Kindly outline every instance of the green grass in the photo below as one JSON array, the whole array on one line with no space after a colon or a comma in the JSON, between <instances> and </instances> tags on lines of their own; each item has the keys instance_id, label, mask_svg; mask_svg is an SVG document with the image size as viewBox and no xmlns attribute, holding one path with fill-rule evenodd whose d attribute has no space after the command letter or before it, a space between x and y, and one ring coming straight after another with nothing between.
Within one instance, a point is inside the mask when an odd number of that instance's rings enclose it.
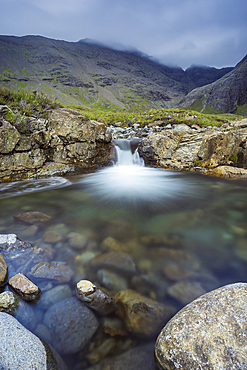
<instances>
[{"instance_id":1,"label":"green grass","mask_svg":"<svg viewBox=\"0 0 247 370\"><path fill-rule=\"evenodd\" d=\"M191 126L195 124L201 127L214 126L220 127L222 124L237 119L245 118L241 115L229 114L201 113L193 109L186 108L166 109L153 109L145 110L142 108L125 110L110 104L105 100L99 99L99 101L90 103L81 96L81 104L74 103L71 95L71 100L64 106L78 111L90 119L101 121L108 125L118 122L122 122L123 126L131 125L138 122L142 128L143 127L156 121L162 121L161 126L165 126L170 123L173 124L178 124L182 123ZM20 117L24 116L28 117L32 116L37 117L47 118L49 109L57 108L63 105L51 96L53 93L52 89L44 84L42 86L46 93L22 89L20 84L18 90L12 90L0 87L0 104L7 104L12 110L14 114L9 114L8 119L13 125L20 121ZM68 87L67 91L76 89L78 94L82 91L78 88ZM245 108L247 109L247 103Z\"/></svg>"},{"instance_id":2,"label":"green grass","mask_svg":"<svg viewBox=\"0 0 247 370\"><path fill-rule=\"evenodd\" d=\"M107 124L112 124L116 122L121 122L125 125L129 124L138 123L142 126L152 123L156 121L163 121L163 126L164 126L170 123L173 124L186 124L190 126L195 124L201 127L214 126L220 127L222 124L233 120L238 118L240 119L244 117L230 114L209 114L199 113L193 110L184 108L170 109L151 109L147 111L143 112L129 112L125 111L117 112L111 112L113 111L106 112L102 110L88 109L84 107L82 113L90 119L98 120L98 119ZM75 107L72 109L77 109L80 107Z\"/></svg>"},{"instance_id":3,"label":"green grass","mask_svg":"<svg viewBox=\"0 0 247 370\"><path fill-rule=\"evenodd\" d=\"M25 117L48 118L48 110L51 109L60 107L61 105L56 101L49 96L44 94L43 92L39 92L35 91L31 92L20 90L19 89L15 91L6 88L0 87L0 104L9 106L11 110L7 115L7 120L15 126L19 132L28 134L29 132L26 122Z\"/></svg>"}]
</instances>

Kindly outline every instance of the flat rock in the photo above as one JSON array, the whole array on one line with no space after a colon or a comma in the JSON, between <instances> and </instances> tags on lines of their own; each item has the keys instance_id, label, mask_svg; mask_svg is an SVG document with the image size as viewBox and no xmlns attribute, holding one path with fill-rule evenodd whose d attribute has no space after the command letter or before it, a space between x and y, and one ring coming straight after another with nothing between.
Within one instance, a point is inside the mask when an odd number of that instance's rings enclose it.
<instances>
[{"instance_id":1,"label":"flat rock","mask_svg":"<svg viewBox=\"0 0 247 370\"><path fill-rule=\"evenodd\" d=\"M15 318L8 314L0 312L0 330L1 334L0 339L0 369L21 370L30 370L34 369L39 370L67 370L66 366L58 354L53 350L46 343L42 341L18 322Z\"/></svg>"},{"instance_id":2,"label":"flat rock","mask_svg":"<svg viewBox=\"0 0 247 370\"><path fill-rule=\"evenodd\" d=\"M28 301L34 300L38 298L40 296L41 292L37 285L33 283L30 279L21 273L19 273L10 278L8 283L12 290L22 297L24 299Z\"/></svg>"},{"instance_id":3,"label":"flat rock","mask_svg":"<svg viewBox=\"0 0 247 370\"><path fill-rule=\"evenodd\" d=\"M20 214L14 215L14 219L17 220L24 222L28 224L41 224L47 222L51 219L51 217L47 215L40 212L37 212L31 211L29 212L25 212Z\"/></svg>"},{"instance_id":4,"label":"flat rock","mask_svg":"<svg viewBox=\"0 0 247 370\"><path fill-rule=\"evenodd\" d=\"M71 268L64 262L59 262L53 261L55 262L42 262L33 267L29 275L35 278L40 278L52 280L57 281L61 283L65 283L69 282L72 278L74 274Z\"/></svg>"},{"instance_id":5,"label":"flat rock","mask_svg":"<svg viewBox=\"0 0 247 370\"><path fill-rule=\"evenodd\" d=\"M110 252L108 253L104 253L96 255L91 261L91 266L95 269L99 270L100 269L107 269L113 271L122 273L126 275L134 275L136 272L136 266L134 262L130 256L126 253L118 252Z\"/></svg>"},{"instance_id":6,"label":"flat rock","mask_svg":"<svg viewBox=\"0 0 247 370\"><path fill-rule=\"evenodd\" d=\"M72 297L61 301L51 306L47 311L44 318L44 323L48 328L52 337L52 343L59 353L66 354L72 354L82 350L89 341L98 328L98 322L93 312L76 298Z\"/></svg>"},{"instance_id":7,"label":"flat rock","mask_svg":"<svg viewBox=\"0 0 247 370\"><path fill-rule=\"evenodd\" d=\"M90 370L134 370L138 369L145 370L155 370L156 368L153 353L153 344L146 344L148 345L139 346L124 353L104 360L87 369Z\"/></svg>"},{"instance_id":8,"label":"flat rock","mask_svg":"<svg viewBox=\"0 0 247 370\"><path fill-rule=\"evenodd\" d=\"M201 283L196 281L183 280L176 283L170 286L167 291L168 294L184 305L189 303L207 292Z\"/></svg>"},{"instance_id":9,"label":"flat rock","mask_svg":"<svg viewBox=\"0 0 247 370\"><path fill-rule=\"evenodd\" d=\"M30 266L34 265L38 263L47 259L50 260L53 256L55 251L50 248L36 247L30 243L21 241L16 234L0 234L0 251L5 260L7 264L11 264L17 271L21 271L22 273L26 273L30 271Z\"/></svg>"},{"instance_id":10,"label":"flat rock","mask_svg":"<svg viewBox=\"0 0 247 370\"><path fill-rule=\"evenodd\" d=\"M0 253L0 286L5 284L7 280L8 276L8 268L6 263L4 259Z\"/></svg>"},{"instance_id":11,"label":"flat rock","mask_svg":"<svg viewBox=\"0 0 247 370\"><path fill-rule=\"evenodd\" d=\"M247 178L247 169L234 167L232 166L219 166L207 172L212 175L217 177L230 178L236 179L241 178Z\"/></svg>"},{"instance_id":12,"label":"flat rock","mask_svg":"<svg viewBox=\"0 0 247 370\"><path fill-rule=\"evenodd\" d=\"M131 333L138 337L151 337L157 335L160 329L171 317L176 311L174 307L160 303L150 298L144 296L132 290L129 289L118 292L115 296L116 301L117 300L119 307L116 313L119 317L123 319L125 323L126 329Z\"/></svg>"},{"instance_id":13,"label":"flat rock","mask_svg":"<svg viewBox=\"0 0 247 370\"><path fill-rule=\"evenodd\" d=\"M246 331L247 309L247 283L237 283L224 286L208 293L207 293L189 304L176 314L166 325L161 332L156 342L155 351L156 357L159 364L163 369L172 370L211 369L209 370L230 369L246 369L247 364L246 360L247 342Z\"/></svg>"}]
</instances>

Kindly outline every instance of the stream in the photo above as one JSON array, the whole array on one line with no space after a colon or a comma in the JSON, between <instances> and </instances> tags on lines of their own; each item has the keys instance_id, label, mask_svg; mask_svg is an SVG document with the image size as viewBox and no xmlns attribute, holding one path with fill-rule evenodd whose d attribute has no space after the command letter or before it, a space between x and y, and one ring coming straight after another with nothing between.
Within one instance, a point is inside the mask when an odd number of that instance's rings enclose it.
<instances>
[{"instance_id":1,"label":"stream","mask_svg":"<svg viewBox=\"0 0 247 370\"><path fill-rule=\"evenodd\" d=\"M16 234L23 241L29 242L36 246L51 250L50 261L59 261L66 262L74 272L74 276L67 285L71 295L75 295L75 285L81 279L87 279L115 294L119 290L123 288L133 289L143 295L163 303L171 303L178 310L201 294L229 283L247 281L247 180L225 180L188 172L179 172L145 167L138 154L136 141L115 140L117 159L115 165L90 174L63 178L57 177L11 183L0 184L0 234ZM120 278L113 281L108 277L90 268L90 262L99 252L126 252L136 264L138 273L136 277L125 277L125 284ZM107 337L100 327L88 346L80 353L63 356L70 369L86 369L93 365L95 361L86 356L95 350ZM123 337L113 337L116 343L106 357L117 355L142 343L147 338L137 338L130 335ZM38 211L52 217L49 222L41 226L26 224L17 220L12 216L28 211ZM45 313L50 306L39 301L29 305L34 313L31 329L36 334L38 325L42 324ZM41 279L36 281L43 293L48 291L60 284ZM18 267L9 265L9 277L19 272ZM28 266L26 271L19 271L28 275Z\"/></svg>"}]
</instances>

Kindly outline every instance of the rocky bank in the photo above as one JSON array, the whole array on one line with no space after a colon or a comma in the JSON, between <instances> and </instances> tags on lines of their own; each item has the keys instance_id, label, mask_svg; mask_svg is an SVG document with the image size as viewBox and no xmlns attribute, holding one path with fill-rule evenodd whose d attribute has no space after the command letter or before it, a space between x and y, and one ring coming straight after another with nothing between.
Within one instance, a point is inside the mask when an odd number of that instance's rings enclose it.
<instances>
[{"instance_id":1,"label":"rocky bank","mask_svg":"<svg viewBox=\"0 0 247 370\"><path fill-rule=\"evenodd\" d=\"M111 142L111 136L107 131L107 127L101 123L87 119L77 112L69 109L55 109L50 111L47 120L30 117L26 117L24 124L27 133L20 133L15 126L6 120L7 115L10 110L7 106L0 106L0 160L1 166L0 177L0 181L11 181L29 178L47 177L57 175L75 174L81 172L97 169L110 163L109 158L112 145Z\"/></svg>"},{"instance_id":2,"label":"rocky bank","mask_svg":"<svg viewBox=\"0 0 247 370\"><path fill-rule=\"evenodd\" d=\"M6 106L0 106L0 158L1 164L0 181L12 181L25 179L82 173L98 169L112 164L113 154L113 146L112 139L125 138L139 141L138 150L146 165L180 171L194 171L219 177L232 178L247 178L247 170L242 165L247 163L247 119L225 123L220 127L209 127L201 128L193 123L193 115L191 119L191 125L180 123L167 124L161 120L148 125L135 123L126 127L120 121L108 127L103 123L87 119L79 113L70 109L61 108L50 110L47 119L39 119L32 117L23 117L24 133L20 133L15 126L6 120L10 108Z\"/></svg>"},{"instance_id":3,"label":"rocky bank","mask_svg":"<svg viewBox=\"0 0 247 370\"><path fill-rule=\"evenodd\" d=\"M235 167L236 162L243 162L247 160L247 119L240 121L236 121L229 124L223 124L220 128L216 127L211 127L206 129L192 128L187 125L181 124L174 125L157 133L152 133L142 140L139 144L139 153L144 159L147 165L174 170L184 170L195 171L206 174L209 174L221 177L238 178L247 178L247 170L242 168Z\"/></svg>"}]
</instances>

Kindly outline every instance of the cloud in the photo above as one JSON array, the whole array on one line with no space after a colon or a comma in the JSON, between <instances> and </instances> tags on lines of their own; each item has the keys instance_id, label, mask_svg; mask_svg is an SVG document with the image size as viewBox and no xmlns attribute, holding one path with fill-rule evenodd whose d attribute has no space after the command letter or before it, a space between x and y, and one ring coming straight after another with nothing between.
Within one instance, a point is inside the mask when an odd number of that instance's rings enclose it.
<instances>
[{"instance_id":1,"label":"cloud","mask_svg":"<svg viewBox=\"0 0 247 370\"><path fill-rule=\"evenodd\" d=\"M124 45L131 46L157 58L162 62L176 64L186 67L193 63L214 65L216 66L235 65L246 53L247 25L247 4L246 0L182 0L54 0L0 0L1 11L0 16L0 33L20 35L31 34L39 34L44 36L72 41L76 41L83 38L90 38L107 43L120 43Z\"/></svg>"}]
</instances>

